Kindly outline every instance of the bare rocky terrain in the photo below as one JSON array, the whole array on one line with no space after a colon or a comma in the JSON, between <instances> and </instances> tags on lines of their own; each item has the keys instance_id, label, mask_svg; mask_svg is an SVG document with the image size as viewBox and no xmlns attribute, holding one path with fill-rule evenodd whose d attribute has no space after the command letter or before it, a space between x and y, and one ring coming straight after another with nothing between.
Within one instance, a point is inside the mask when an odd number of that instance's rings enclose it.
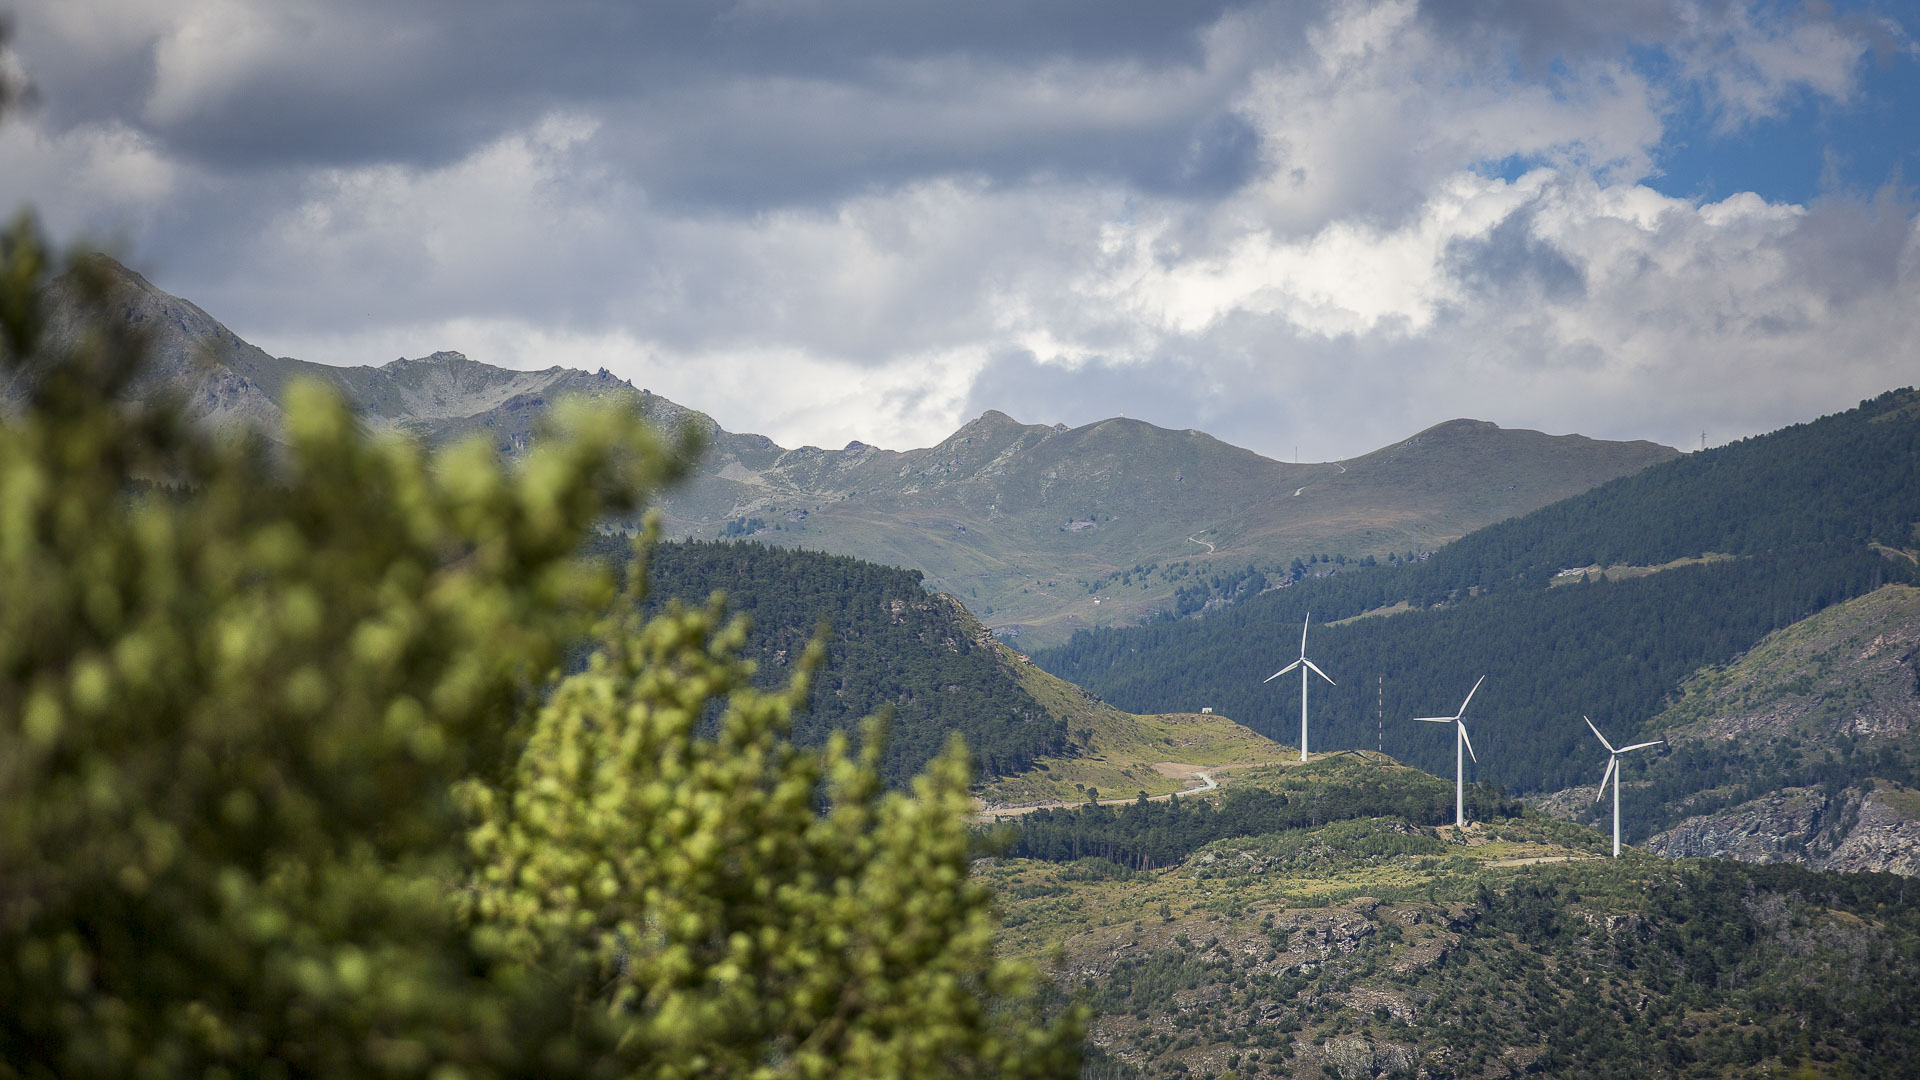
<instances>
[{"instance_id":1,"label":"bare rocky terrain","mask_svg":"<svg viewBox=\"0 0 1920 1080\"><path fill-rule=\"evenodd\" d=\"M1885 872L1920 877L1920 793L1890 781L1876 780L1844 788L1831 798L1817 788L1787 788L1712 814L1695 816L1650 838L1648 850L1667 857L1721 857L1761 863L1791 862L1829 870Z\"/></svg>"}]
</instances>

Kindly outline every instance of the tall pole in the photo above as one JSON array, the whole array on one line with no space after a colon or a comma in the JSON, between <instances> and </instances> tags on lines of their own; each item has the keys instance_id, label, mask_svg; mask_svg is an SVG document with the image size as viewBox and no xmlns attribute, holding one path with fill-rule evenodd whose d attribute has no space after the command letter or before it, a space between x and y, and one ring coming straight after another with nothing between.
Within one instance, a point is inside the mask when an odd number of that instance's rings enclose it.
<instances>
[{"instance_id":1,"label":"tall pole","mask_svg":"<svg viewBox=\"0 0 1920 1080\"><path fill-rule=\"evenodd\" d=\"M1456 828L1464 829L1464 742L1463 725L1456 719Z\"/></svg>"},{"instance_id":2,"label":"tall pole","mask_svg":"<svg viewBox=\"0 0 1920 1080\"><path fill-rule=\"evenodd\" d=\"M1617 765L1617 756L1615 754L1613 764L1613 857L1617 859L1620 851L1619 783L1620 779L1620 771Z\"/></svg>"},{"instance_id":3,"label":"tall pole","mask_svg":"<svg viewBox=\"0 0 1920 1080\"><path fill-rule=\"evenodd\" d=\"M1307 725L1308 679L1309 671L1304 661L1301 666L1302 685L1301 690L1301 755L1300 759L1304 764L1308 759L1308 729Z\"/></svg>"}]
</instances>

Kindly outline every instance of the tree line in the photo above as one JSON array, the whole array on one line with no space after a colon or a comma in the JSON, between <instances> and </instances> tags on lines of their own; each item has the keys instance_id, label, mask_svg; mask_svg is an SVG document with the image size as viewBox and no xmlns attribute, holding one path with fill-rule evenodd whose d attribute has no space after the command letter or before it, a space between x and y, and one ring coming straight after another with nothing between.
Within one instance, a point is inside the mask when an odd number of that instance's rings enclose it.
<instances>
[{"instance_id":1,"label":"tree line","mask_svg":"<svg viewBox=\"0 0 1920 1080\"><path fill-rule=\"evenodd\" d=\"M1454 746L1447 728L1411 722L1412 716L1451 716L1478 678L1486 676L1465 717L1477 757L1468 775L1522 792L1595 782L1606 758L1580 719L1590 715L1615 742L1633 736L1662 709L1681 680L1704 665L1728 663L1768 633L1890 580L1914 580L1912 567L1864 549L1812 549L1679 567L1646 577L1474 596L1447 605L1333 625L1314 625L1308 652L1339 684L1313 683L1309 705L1315 747L1376 749L1439 775L1453 772ZM1262 682L1297 653L1302 600L1250 603L1205 620L1080 635L1062 648L1035 653L1035 662L1128 710L1149 713L1193 708L1198 701L1278 741L1298 741L1299 695L1292 681Z\"/></svg>"}]
</instances>

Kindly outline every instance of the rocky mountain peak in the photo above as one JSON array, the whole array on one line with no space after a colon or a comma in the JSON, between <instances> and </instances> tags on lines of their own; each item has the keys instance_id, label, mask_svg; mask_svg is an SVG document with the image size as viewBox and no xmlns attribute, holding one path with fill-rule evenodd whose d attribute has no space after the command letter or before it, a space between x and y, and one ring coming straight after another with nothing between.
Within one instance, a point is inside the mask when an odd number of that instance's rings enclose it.
<instances>
[{"instance_id":1,"label":"rocky mountain peak","mask_svg":"<svg viewBox=\"0 0 1920 1080\"><path fill-rule=\"evenodd\" d=\"M428 366L444 366L478 364L460 352L451 350L440 350L423 357L415 358L400 357L381 366L381 370Z\"/></svg>"}]
</instances>

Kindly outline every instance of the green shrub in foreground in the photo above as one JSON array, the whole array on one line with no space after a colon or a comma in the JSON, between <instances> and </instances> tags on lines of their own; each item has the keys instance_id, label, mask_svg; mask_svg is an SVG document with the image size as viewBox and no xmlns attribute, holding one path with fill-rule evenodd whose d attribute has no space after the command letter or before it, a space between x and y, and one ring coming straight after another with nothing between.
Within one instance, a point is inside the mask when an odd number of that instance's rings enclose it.
<instances>
[{"instance_id":1,"label":"green shrub in foreground","mask_svg":"<svg viewBox=\"0 0 1920 1080\"><path fill-rule=\"evenodd\" d=\"M784 694L753 693L738 655L741 633L712 610L602 626L589 670L554 684L556 660L614 599L610 572L573 556L582 536L602 515L631 512L687 460L691 445L669 451L627 411L571 408L517 467L475 442L430 460L410 441L367 439L334 396L314 385L287 392L284 453L247 439L216 440L182 422L178 408L130 401L142 344L86 261L50 288L82 312L83 333L54 350L40 335L51 260L24 222L0 244L0 359L23 400L0 438L0 1076L768 1076L1071 1075L1078 1041L1073 1014L1054 1027L1033 1020L1031 973L993 957L989 899L966 880L965 757L956 747L906 796L881 796L871 757L794 749L785 732L805 674ZM698 739L693 725L712 700L728 701L718 739Z\"/></svg>"}]
</instances>

